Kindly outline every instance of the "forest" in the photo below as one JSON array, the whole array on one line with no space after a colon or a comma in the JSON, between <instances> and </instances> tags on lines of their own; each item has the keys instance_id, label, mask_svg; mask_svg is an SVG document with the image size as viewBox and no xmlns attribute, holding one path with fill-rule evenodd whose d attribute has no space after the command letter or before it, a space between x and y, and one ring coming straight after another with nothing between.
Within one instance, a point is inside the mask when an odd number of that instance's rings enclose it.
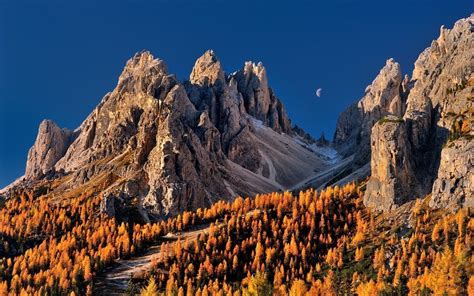
<instances>
[{"instance_id":1,"label":"forest","mask_svg":"<svg viewBox=\"0 0 474 296\"><path fill-rule=\"evenodd\" d=\"M455 213L428 208L429 197L405 205L390 213L377 213L365 208L362 202L364 186L352 183L341 187L333 186L320 191L309 189L298 193L282 192L258 195L252 199L239 197L231 201L220 201L205 209L200 209L155 223L133 223L108 217L98 211L102 194L84 191L76 197L65 199L25 191L6 201L0 210L0 295L94 295L94 278L121 258L127 258L140 254L151 245L161 244L160 254L153 262L151 270L140 278L130 281L128 293L146 295L429 295L474 295L474 259L472 255L474 217L469 209L462 209ZM166 241L162 239L166 234L184 232L199 225L209 225L206 231L191 240Z\"/></svg>"}]
</instances>

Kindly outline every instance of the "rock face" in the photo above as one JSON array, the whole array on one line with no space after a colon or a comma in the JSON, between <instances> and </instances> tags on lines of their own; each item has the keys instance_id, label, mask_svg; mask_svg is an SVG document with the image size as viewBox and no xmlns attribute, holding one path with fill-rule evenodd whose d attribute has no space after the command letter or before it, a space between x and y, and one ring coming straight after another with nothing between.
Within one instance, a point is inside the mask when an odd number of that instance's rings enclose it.
<instances>
[{"instance_id":1,"label":"rock face","mask_svg":"<svg viewBox=\"0 0 474 296\"><path fill-rule=\"evenodd\" d=\"M293 130L282 104L269 87L265 69L262 64L246 63L243 69L230 75L225 75L220 62L213 51L208 51L195 62L189 81L181 82L168 72L166 65L162 60L156 59L148 52L140 52L127 62L115 89L106 95L99 104L74 133L59 128L52 122L46 121L41 124L37 140L29 154L26 176L28 182L40 179L49 171L53 177L67 176L67 181L57 188L64 190L89 184L100 184L106 189L101 189L102 199L101 210L111 216L121 212L123 207L135 207L146 221L176 214L184 210L189 210L207 206L217 200L289 188L312 173L326 165L326 161L302 146L312 144L312 138L300 139Z\"/></svg>"},{"instance_id":2,"label":"rock face","mask_svg":"<svg viewBox=\"0 0 474 296\"><path fill-rule=\"evenodd\" d=\"M42 177L50 171L58 160L63 157L70 143L72 135L72 132L67 129L62 129L56 125L52 120L43 120L40 125L35 143L29 151L28 156L25 173L26 178L37 178Z\"/></svg>"},{"instance_id":3,"label":"rock face","mask_svg":"<svg viewBox=\"0 0 474 296\"><path fill-rule=\"evenodd\" d=\"M400 65L390 58L371 84L366 88L364 96L356 103L352 105L339 116L334 137L334 143L344 156L355 154L355 166L361 166L367 163L370 159L370 140L371 130L376 122L386 115L391 114L402 116L405 106L406 95L403 90L402 85L402 77Z\"/></svg>"},{"instance_id":4,"label":"rock face","mask_svg":"<svg viewBox=\"0 0 474 296\"><path fill-rule=\"evenodd\" d=\"M251 62L246 62L243 70L241 70L232 75L231 78L237 80L237 87L239 91L243 96L246 112L256 118L275 130L287 133L291 131L291 126L290 121L280 100L279 100L268 86L266 71L262 64L262 63L255 64Z\"/></svg>"},{"instance_id":5,"label":"rock face","mask_svg":"<svg viewBox=\"0 0 474 296\"><path fill-rule=\"evenodd\" d=\"M432 196L430 202L430 206L437 208L446 208L455 210L462 206L474 208L474 141L465 139L459 139L449 144L442 150L441 157L441 161L436 180L433 185Z\"/></svg>"},{"instance_id":6,"label":"rock face","mask_svg":"<svg viewBox=\"0 0 474 296\"><path fill-rule=\"evenodd\" d=\"M385 210L390 209L402 204L411 198L415 194L418 183L413 173L414 168L410 149L411 147L407 136L405 122L398 117L389 115L374 125L371 135L371 145L372 157L371 168L371 177L367 184L366 193L364 197L364 204L372 208L379 210Z\"/></svg>"},{"instance_id":7,"label":"rock face","mask_svg":"<svg viewBox=\"0 0 474 296\"><path fill-rule=\"evenodd\" d=\"M385 125L385 130L378 124L372 130L372 150L371 163L372 175L369 181L364 201L368 206L383 210L388 210L405 201L433 193L429 204L433 207L447 207L454 210L462 206L473 207L473 185L472 164L473 148L472 141L474 134L472 127L473 123L474 65L474 39L473 35L474 15L469 18L458 20L452 30L441 28L440 37L436 40L421 54L416 62L411 81L404 79L402 90L407 93L406 108L392 108L388 111L399 116L401 109L403 118L397 126ZM391 155L399 155L398 160L388 157Z\"/></svg>"}]
</instances>

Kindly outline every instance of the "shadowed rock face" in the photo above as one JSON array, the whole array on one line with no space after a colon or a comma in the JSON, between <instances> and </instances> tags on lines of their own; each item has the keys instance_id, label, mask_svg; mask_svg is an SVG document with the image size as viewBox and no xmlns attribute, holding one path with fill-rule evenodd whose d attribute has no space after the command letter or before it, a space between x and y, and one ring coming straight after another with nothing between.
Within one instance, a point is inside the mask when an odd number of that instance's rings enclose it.
<instances>
[{"instance_id":1,"label":"shadowed rock face","mask_svg":"<svg viewBox=\"0 0 474 296\"><path fill-rule=\"evenodd\" d=\"M42 123L36 143L30 151L26 174L27 182L41 179L48 171L53 177L57 171L68 176L69 181L62 185L66 189L103 179L112 180L102 192L103 198L101 210L112 216L121 211L117 207L133 203L139 210L145 220L176 214L184 210L189 210L207 206L216 200L233 198L236 194L251 195L280 189L282 185L289 186L299 181L296 176L305 177L301 170L294 173L294 181L288 173L298 169L299 162L283 166L271 161L277 159L272 155L262 159L263 149L270 146L284 156L288 147L283 145L266 144L265 140L257 139L254 123L258 123L259 134L272 134L273 138L281 138L278 143L289 141L301 151L301 159L316 164L310 169L304 169L310 173L323 162L314 154L310 153L291 137L294 133L282 104L269 88L265 69L262 64L246 63L243 70L226 76L214 51L208 51L196 61L188 81L182 83L169 73L164 62L155 58L148 52L137 53L126 65L114 90L106 95L100 103L74 133L61 129L49 120Z\"/></svg>"},{"instance_id":2,"label":"shadowed rock face","mask_svg":"<svg viewBox=\"0 0 474 296\"><path fill-rule=\"evenodd\" d=\"M415 64L411 82L407 83L410 87L403 119L394 117L385 124L377 124L372 130L372 150L371 161L372 175L368 183L364 201L366 205L382 210L388 210L406 201L432 193L430 207L447 207L454 210L462 206L472 207L473 185L472 165L473 153L472 139L474 134L472 127L474 83L473 71L474 67L474 37L472 31L474 24L474 15L469 18L459 20L450 31L442 26L440 36L419 57ZM464 129L455 128L456 121L464 122Z\"/></svg>"}]
</instances>

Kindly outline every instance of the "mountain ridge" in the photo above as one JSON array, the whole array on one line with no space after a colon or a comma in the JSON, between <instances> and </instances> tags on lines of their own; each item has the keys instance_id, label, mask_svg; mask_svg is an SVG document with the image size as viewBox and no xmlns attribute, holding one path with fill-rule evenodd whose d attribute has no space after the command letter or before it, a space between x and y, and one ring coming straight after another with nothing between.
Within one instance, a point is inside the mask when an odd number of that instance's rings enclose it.
<instances>
[{"instance_id":1,"label":"mountain ridge","mask_svg":"<svg viewBox=\"0 0 474 296\"><path fill-rule=\"evenodd\" d=\"M195 63L188 80L182 82L168 72L165 62L155 58L147 51L140 52L128 61L113 91L105 95L101 102L75 131L63 130L48 120L41 124L36 142L29 153L25 178L16 182L2 192L7 192L17 185L29 185L30 181L64 178L59 193L101 178L109 180L103 194L102 210L111 215L129 206L137 207L144 220L178 214L182 211L206 206L222 198L227 200L239 195L245 196L274 191L338 185L369 177L364 200L366 206L386 211L397 207L412 199L432 194L431 207L448 206L453 209L465 206L471 207L474 188L472 139L473 135L474 59L472 55L474 19L472 15L455 23L452 29L440 28L440 37L419 55L411 77L402 74L400 64L389 58L361 99L349 106L338 118L333 142L316 141L299 127L292 125L283 105L269 86L266 70L261 63L246 62L241 70L226 75L214 51L208 49Z\"/></svg>"},{"instance_id":2,"label":"mountain ridge","mask_svg":"<svg viewBox=\"0 0 474 296\"><path fill-rule=\"evenodd\" d=\"M147 222L150 218L148 214L158 217L174 215L184 210L207 206L220 198L229 199L239 195L251 195L288 188L315 170L320 170L327 160L306 147L316 142L300 128L293 128L282 103L268 86L268 80L265 69L261 63L246 62L241 70L226 76L214 51L208 50L197 60L188 81L180 82L174 75L169 74L165 62L155 58L147 51L140 52L128 61L118 80L116 88L105 96L94 110L74 132L67 131L67 137L58 136L65 132L49 120L41 124L35 144L31 149L24 180L19 182L27 185L31 181L60 178L65 180L57 191L66 191L107 175L107 180L111 180L103 192L102 210L113 216L117 210L133 202Z\"/></svg>"}]
</instances>

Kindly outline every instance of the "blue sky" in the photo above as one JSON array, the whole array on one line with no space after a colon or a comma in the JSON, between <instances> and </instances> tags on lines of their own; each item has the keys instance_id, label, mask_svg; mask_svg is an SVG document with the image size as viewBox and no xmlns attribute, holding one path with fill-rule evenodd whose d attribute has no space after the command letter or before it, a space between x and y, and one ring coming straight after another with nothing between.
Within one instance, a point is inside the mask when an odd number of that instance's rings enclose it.
<instances>
[{"instance_id":1,"label":"blue sky","mask_svg":"<svg viewBox=\"0 0 474 296\"><path fill-rule=\"evenodd\" d=\"M473 0L438 0L358 1L353 0L293 1L143 0L117 1L54 1L0 0L0 188L23 174L28 149L33 144L40 121L45 118L52 119L63 127L76 128L100 101L103 95L112 90L125 63L135 52L146 49L167 62L169 70L181 79L187 78L196 59L207 49L214 49L227 72L232 72L242 67L246 60L261 61L266 66L270 85L283 101L292 120L317 137L323 131L332 139L338 114L352 102L361 97L366 87L374 78L389 57L401 62L403 73L411 73L417 55L438 36L441 24L451 27L457 19L468 16L473 10ZM315 89L324 88L320 99L315 96Z\"/></svg>"}]
</instances>

